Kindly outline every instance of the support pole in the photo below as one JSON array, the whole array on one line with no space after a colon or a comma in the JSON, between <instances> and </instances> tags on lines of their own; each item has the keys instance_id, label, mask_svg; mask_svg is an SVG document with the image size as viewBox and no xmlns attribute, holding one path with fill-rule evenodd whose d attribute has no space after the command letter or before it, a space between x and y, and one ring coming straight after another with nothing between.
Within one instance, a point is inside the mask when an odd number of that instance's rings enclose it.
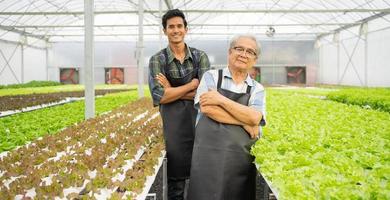
<instances>
[{"instance_id":1,"label":"support pole","mask_svg":"<svg viewBox=\"0 0 390 200\"><path fill-rule=\"evenodd\" d=\"M24 81L24 46L25 45L21 44L21 82L23 85Z\"/></svg>"},{"instance_id":2,"label":"support pole","mask_svg":"<svg viewBox=\"0 0 390 200\"><path fill-rule=\"evenodd\" d=\"M95 115L95 101L94 80L94 68L93 70L94 62L94 40L93 36L94 32L93 33L94 15L94 0L84 0L84 14L85 36L85 59L84 73L85 85L85 119L93 118Z\"/></svg>"},{"instance_id":3,"label":"support pole","mask_svg":"<svg viewBox=\"0 0 390 200\"><path fill-rule=\"evenodd\" d=\"M275 84L275 72L276 74L275 69L275 54L274 43L274 39L273 37L271 41L272 55L272 66L273 64L272 69L272 84Z\"/></svg>"},{"instance_id":4,"label":"support pole","mask_svg":"<svg viewBox=\"0 0 390 200\"><path fill-rule=\"evenodd\" d=\"M337 52L336 50L337 56L337 78L336 83L339 83L340 75L340 42L339 33L334 33L338 35L333 36L335 37L334 42L336 42Z\"/></svg>"},{"instance_id":5,"label":"support pole","mask_svg":"<svg viewBox=\"0 0 390 200\"><path fill-rule=\"evenodd\" d=\"M162 49L162 30L163 28L160 22L159 28L160 26L159 31L159 49ZM162 19L162 0L159 0L159 19Z\"/></svg>"},{"instance_id":6,"label":"support pole","mask_svg":"<svg viewBox=\"0 0 390 200\"><path fill-rule=\"evenodd\" d=\"M324 66L322 58L322 48L320 45L318 48L319 65L319 75L320 83L323 84L324 84L323 71Z\"/></svg>"},{"instance_id":7,"label":"support pole","mask_svg":"<svg viewBox=\"0 0 390 200\"><path fill-rule=\"evenodd\" d=\"M365 87L368 87L368 43L369 45L368 40L368 25L366 21L365 27L366 25L366 29L364 33L364 56L365 60L364 65L364 83Z\"/></svg>"},{"instance_id":8,"label":"support pole","mask_svg":"<svg viewBox=\"0 0 390 200\"><path fill-rule=\"evenodd\" d=\"M46 66L46 80L49 81L49 49L48 45L49 46L48 42L46 42L45 54Z\"/></svg>"},{"instance_id":9,"label":"support pole","mask_svg":"<svg viewBox=\"0 0 390 200\"><path fill-rule=\"evenodd\" d=\"M144 86L143 88L144 82L144 57L143 52L144 54L143 34L143 17L144 11L143 4L143 0L139 0L138 19L139 19L138 36L138 43L137 48L138 52L137 56L138 64L138 98L140 98L144 97Z\"/></svg>"}]
</instances>

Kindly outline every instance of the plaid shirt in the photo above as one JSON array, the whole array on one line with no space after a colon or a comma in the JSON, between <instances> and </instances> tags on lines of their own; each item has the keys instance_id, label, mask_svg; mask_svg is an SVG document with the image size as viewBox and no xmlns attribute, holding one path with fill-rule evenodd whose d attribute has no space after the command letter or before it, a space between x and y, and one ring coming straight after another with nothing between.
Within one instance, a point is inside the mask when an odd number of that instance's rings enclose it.
<instances>
[{"instance_id":1,"label":"plaid shirt","mask_svg":"<svg viewBox=\"0 0 390 200\"><path fill-rule=\"evenodd\" d=\"M159 57L163 55L163 49L151 57L149 63L149 87L153 101L153 106L158 106L161 99L164 93L164 88L158 82L155 78L157 74L162 73L162 74L169 73L170 76L174 78L180 78L184 75L193 70L194 68L192 60L194 59L191 53L190 48L186 44L186 56L182 65L179 60L176 59L172 51L169 46L167 48L168 62L167 64L162 63L162 61L165 62L166 58L162 59ZM199 60L198 67L199 65L198 73L199 81L203 75L206 71L210 69L210 65L209 60L205 52L194 48L193 55L198 58L195 62ZM169 71L164 73L162 67L166 65L168 66Z\"/></svg>"}]
</instances>

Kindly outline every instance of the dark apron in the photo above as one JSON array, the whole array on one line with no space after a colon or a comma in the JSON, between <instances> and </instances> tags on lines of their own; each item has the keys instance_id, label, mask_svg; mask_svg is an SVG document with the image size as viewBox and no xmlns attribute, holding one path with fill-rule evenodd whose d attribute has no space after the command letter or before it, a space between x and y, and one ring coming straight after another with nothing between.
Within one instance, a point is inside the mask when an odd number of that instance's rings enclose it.
<instances>
[{"instance_id":1,"label":"dark apron","mask_svg":"<svg viewBox=\"0 0 390 200\"><path fill-rule=\"evenodd\" d=\"M188 196L188 200L255 200L255 189L256 169L253 163L254 158L250 153L250 149L257 139L251 139L249 135L242 126L219 123L203 114L198 123L196 129L196 135L193 153L191 173ZM218 84L217 87L219 93L228 98L243 105L247 105L250 97L250 86L248 86L246 93L235 93L227 90L221 89L222 75L222 70L219 70Z\"/></svg>"},{"instance_id":2,"label":"dark apron","mask_svg":"<svg viewBox=\"0 0 390 200\"><path fill-rule=\"evenodd\" d=\"M168 167L167 168L168 177L173 178L188 178L190 174L190 170L195 129L195 124L197 111L194 107L194 100L180 100L180 99L170 103L160 105L160 111L163 122L163 130L165 142L168 162L167 163ZM180 86L190 82L193 78L197 77L197 69L194 64L194 70L184 75L180 78L174 78L170 76L169 71L165 68L165 76L173 87Z\"/></svg>"}]
</instances>

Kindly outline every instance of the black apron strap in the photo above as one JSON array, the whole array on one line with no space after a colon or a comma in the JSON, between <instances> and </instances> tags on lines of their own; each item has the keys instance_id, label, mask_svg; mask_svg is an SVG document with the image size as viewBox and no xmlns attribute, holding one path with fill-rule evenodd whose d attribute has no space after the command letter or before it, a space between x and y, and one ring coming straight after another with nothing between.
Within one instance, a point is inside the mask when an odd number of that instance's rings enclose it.
<instances>
[{"instance_id":1,"label":"black apron strap","mask_svg":"<svg viewBox=\"0 0 390 200\"><path fill-rule=\"evenodd\" d=\"M246 94L250 94L251 88L252 87L248 85L247 87Z\"/></svg>"},{"instance_id":2,"label":"black apron strap","mask_svg":"<svg viewBox=\"0 0 390 200\"><path fill-rule=\"evenodd\" d=\"M218 76L217 89L220 89L221 87L223 75L223 71L224 70L220 69L218 71ZM247 87L246 94L249 94L250 96L251 89L252 87L248 85Z\"/></svg>"},{"instance_id":3,"label":"black apron strap","mask_svg":"<svg viewBox=\"0 0 390 200\"><path fill-rule=\"evenodd\" d=\"M167 48L166 48L162 50L162 55L161 55L163 59L159 59L162 64L162 70L165 76L169 79L171 79L172 78L168 72L169 72L169 64ZM195 49L190 47L190 52L192 56L192 60L193 70L195 72L193 76L193 78L199 78L199 70L200 60L196 54L195 51Z\"/></svg>"},{"instance_id":4,"label":"black apron strap","mask_svg":"<svg viewBox=\"0 0 390 200\"><path fill-rule=\"evenodd\" d=\"M192 57L192 62L195 74L194 76L195 78L199 78L199 72L200 66L199 68L200 62L200 58L198 58L197 54L195 52L195 48L189 47L190 48L190 52Z\"/></svg>"},{"instance_id":5,"label":"black apron strap","mask_svg":"<svg viewBox=\"0 0 390 200\"><path fill-rule=\"evenodd\" d=\"M218 76L217 89L220 89L221 87L222 80L223 76L223 71L224 70L220 69L218 71Z\"/></svg>"},{"instance_id":6,"label":"black apron strap","mask_svg":"<svg viewBox=\"0 0 390 200\"><path fill-rule=\"evenodd\" d=\"M163 56L164 58L163 67L162 67L166 77L169 78L166 76L169 76L169 68L168 57L167 48L166 48L164 49L163 50Z\"/></svg>"}]
</instances>

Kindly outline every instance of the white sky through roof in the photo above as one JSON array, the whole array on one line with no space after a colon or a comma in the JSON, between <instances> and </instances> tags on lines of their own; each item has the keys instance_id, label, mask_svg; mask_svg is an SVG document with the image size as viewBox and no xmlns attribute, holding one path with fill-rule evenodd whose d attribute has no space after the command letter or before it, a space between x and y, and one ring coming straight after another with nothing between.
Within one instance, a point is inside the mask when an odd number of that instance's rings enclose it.
<instances>
[{"instance_id":1,"label":"white sky through roof","mask_svg":"<svg viewBox=\"0 0 390 200\"><path fill-rule=\"evenodd\" d=\"M167 10L167 2L171 2L173 7L183 10L189 23L189 38L225 38L234 34L245 33L251 33L261 37L268 37L264 34L272 26L275 30L274 37L291 40L300 39L314 39L321 35L332 33L339 28L358 25L363 21L372 18L382 18L385 25L390 27L390 0L274 0L242 0L238 1L224 0L161 0L163 12ZM16 32L23 33L30 36L47 39L49 41L82 41L84 36L83 19L83 11L84 1L80 0L0 0L0 35L2 39ZM95 40L124 41L137 40L138 28L138 0L95 0ZM149 0L144 2L144 36L146 40L158 40L161 20L159 13L159 0Z\"/></svg>"}]
</instances>

